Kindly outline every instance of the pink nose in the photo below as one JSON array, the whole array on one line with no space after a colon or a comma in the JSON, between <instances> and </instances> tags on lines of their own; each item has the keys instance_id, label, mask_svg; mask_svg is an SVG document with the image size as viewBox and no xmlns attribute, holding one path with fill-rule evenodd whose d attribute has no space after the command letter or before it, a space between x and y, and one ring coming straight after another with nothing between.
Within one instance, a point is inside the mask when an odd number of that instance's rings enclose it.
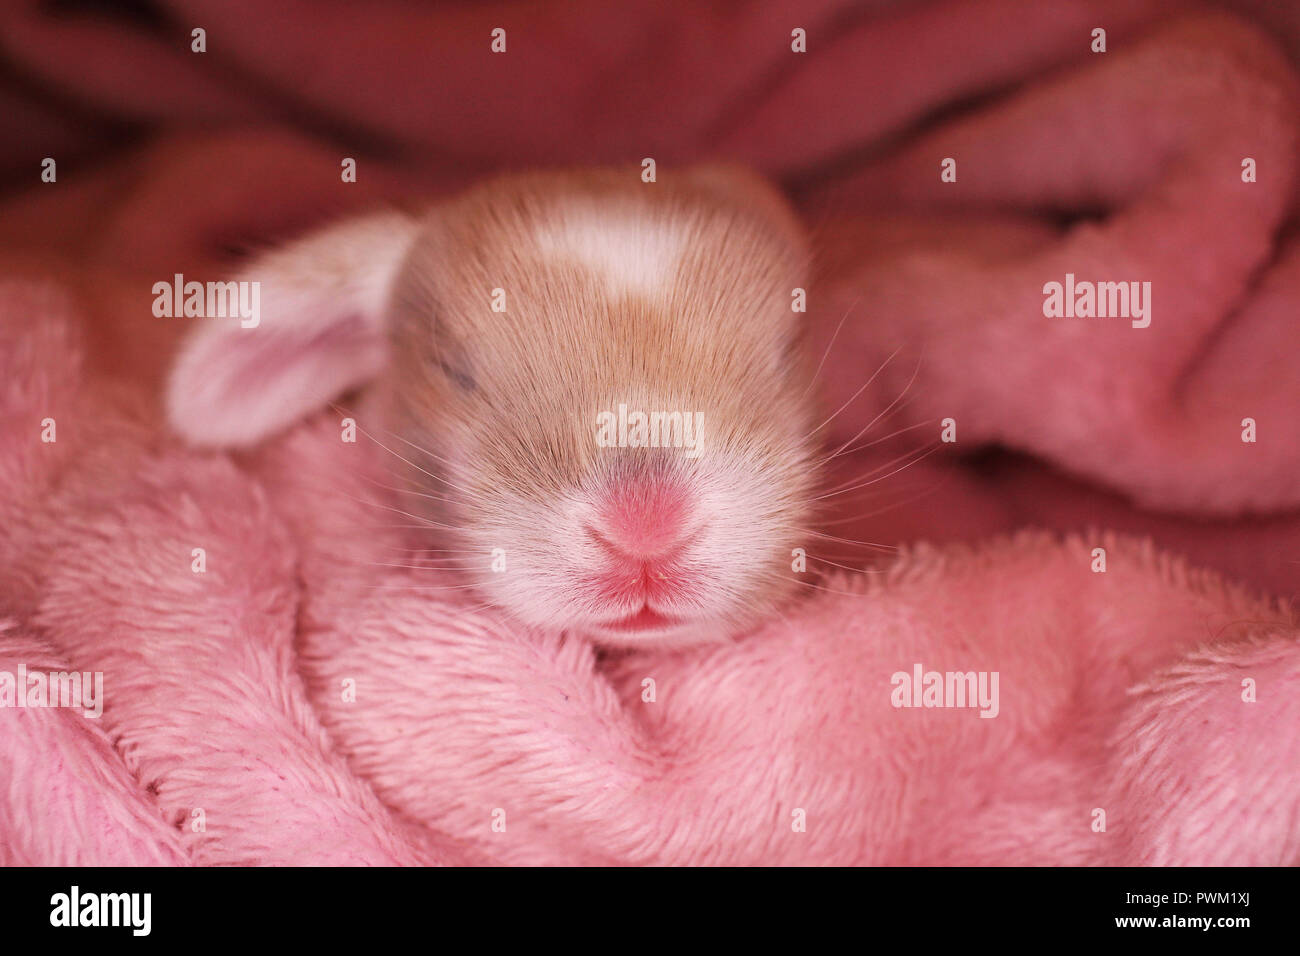
<instances>
[{"instance_id":1,"label":"pink nose","mask_svg":"<svg viewBox=\"0 0 1300 956\"><path fill-rule=\"evenodd\" d=\"M622 482L613 489L603 508L595 530L603 541L624 558L644 561L667 558L681 545L687 510L686 496L680 485L661 478L638 478Z\"/></svg>"},{"instance_id":2,"label":"pink nose","mask_svg":"<svg viewBox=\"0 0 1300 956\"><path fill-rule=\"evenodd\" d=\"M600 551L600 569L590 582L596 594L613 604L625 605L683 597L690 589L679 573L677 558L685 544L688 497L680 486L659 478L647 479L641 478L615 486L598 508L596 521L588 529L591 538Z\"/></svg>"}]
</instances>

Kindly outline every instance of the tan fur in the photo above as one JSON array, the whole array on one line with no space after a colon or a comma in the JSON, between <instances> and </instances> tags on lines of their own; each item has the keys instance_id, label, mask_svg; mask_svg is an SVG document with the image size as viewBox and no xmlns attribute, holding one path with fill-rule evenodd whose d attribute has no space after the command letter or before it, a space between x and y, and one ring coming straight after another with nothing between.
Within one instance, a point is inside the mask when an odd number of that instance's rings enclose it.
<instances>
[{"instance_id":1,"label":"tan fur","mask_svg":"<svg viewBox=\"0 0 1300 956\"><path fill-rule=\"evenodd\" d=\"M811 391L799 346L800 316L791 310L793 289L803 286L807 252L797 219L774 189L752 174L724 167L661 171L660 182L643 183L636 168L539 173L494 179L417 217L390 210L337 223L251 262L241 276L261 288L265 319L254 327L205 319L188 338L171 371L166 406L173 427L196 444L251 447L354 387L369 385L382 415L361 417L399 440L410 487L401 504L445 540L430 546L459 557L486 598L532 625L570 628L603 640L671 640L728 636L775 610L794 587L791 550L807 545L808 503L814 480L809 444ZM596 417L622 405L632 411L699 416L698 455L679 448L600 447ZM663 546L654 563L602 551L603 533L621 527L632 520L632 547ZM504 313L491 308L498 288L507 299ZM505 555L506 569L489 570L492 555ZM650 629L627 623L650 615Z\"/></svg>"},{"instance_id":2,"label":"tan fur","mask_svg":"<svg viewBox=\"0 0 1300 956\"><path fill-rule=\"evenodd\" d=\"M774 603L786 590L791 548L799 545L812 477L807 442L810 429L808 382L798 345L799 316L791 311L791 291L802 284L807 255L796 221L778 195L754 176L712 167L647 185L631 170L530 174L491 181L434 210L398 274L389 308L391 420L399 435L436 456L419 464L440 476L429 492L456 501L440 517L466 532L469 545L484 552L498 546L523 558L527 571L546 576L545 540L529 540L533 509L556 509L607 482L661 464L704 484L728 485L737 507L715 506L709 521L724 525L713 543L721 588L731 593L714 620L737 622ZM692 461L669 449L600 449L595 443L593 419L622 402L633 408L697 411L704 415L703 455ZM665 282L619 284L620 267L604 268L601 260L635 255L638 236L644 236L647 262L662 264L666 249L680 251ZM591 224L609 223L621 246L608 255L567 255L553 237L566 221L584 235ZM501 591L515 575L487 576L483 586ZM507 312L490 309L492 290L505 290Z\"/></svg>"}]
</instances>

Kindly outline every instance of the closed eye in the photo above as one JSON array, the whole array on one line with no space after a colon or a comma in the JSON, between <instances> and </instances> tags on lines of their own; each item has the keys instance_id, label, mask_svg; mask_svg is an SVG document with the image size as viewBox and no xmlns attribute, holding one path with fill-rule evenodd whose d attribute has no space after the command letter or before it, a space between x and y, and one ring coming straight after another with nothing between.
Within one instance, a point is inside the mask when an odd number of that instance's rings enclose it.
<instances>
[{"instance_id":1,"label":"closed eye","mask_svg":"<svg viewBox=\"0 0 1300 956\"><path fill-rule=\"evenodd\" d=\"M476 390L477 386L475 380L463 370L452 365L445 360L439 359L438 365L445 375L463 391L470 392Z\"/></svg>"}]
</instances>

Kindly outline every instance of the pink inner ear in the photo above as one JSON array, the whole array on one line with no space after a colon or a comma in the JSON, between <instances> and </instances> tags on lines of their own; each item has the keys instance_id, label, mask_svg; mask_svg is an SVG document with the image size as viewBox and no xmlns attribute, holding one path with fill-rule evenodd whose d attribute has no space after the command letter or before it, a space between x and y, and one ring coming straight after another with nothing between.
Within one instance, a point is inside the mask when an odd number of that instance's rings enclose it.
<instances>
[{"instance_id":1,"label":"pink inner ear","mask_svg":"<svg viewBox=\"0 0 1300 956\"><path fill-rule=\"evenodd\" d=\"M276 377L292 371L290 367L295 361L316 367L321 365L326 373L344 356L367 347L372 336L360 314L350 314L330 323L310 330L276 327L261 327L239 331L252 337L261 336L263 340L254 347L234 356L228 371L230 378L227 389L241 391L274 381Z\"/></svg>"},{"instance_id":2,"label":"pink inner ear","mask_svg":"<svg viewBox=\"0 0 1300 956\"><path fill-rule=\"evenodd\" d=\"M319 325L298 323L284 328L263 324L254 328L224 327L198 336L184 351L172 375L169 390L169 417L174 428L193 443L205 445L251 446L376 375L384 363L384 344L378 328L361 314L352 313Z\"/></svg>"}]
</instances>

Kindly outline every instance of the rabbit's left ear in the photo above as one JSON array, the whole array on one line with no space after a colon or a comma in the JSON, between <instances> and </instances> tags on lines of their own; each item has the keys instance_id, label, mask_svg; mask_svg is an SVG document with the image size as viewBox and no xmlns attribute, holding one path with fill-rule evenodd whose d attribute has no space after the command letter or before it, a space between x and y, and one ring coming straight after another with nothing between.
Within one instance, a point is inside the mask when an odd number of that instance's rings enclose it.
<instances>
[{"instance_id":1,"label":"rabbit's left ear","mask_svg":"<svg viewBox=\"0 0 1300 956\"><path fill-rule=\"evenodd\" d=\"M170 372L166 393L166 412L172 428L196 445L248 447L342 394L372 379L385 366L387 354L384 318L390 286L418 232L418 221L402 213L386 212L348 220L309 235L253 261L237 278L254 314L244 319L204 319L182 346Z\"/></svg>"},{"instance_id":2,"label":"rabbit's left ear","mask_svg":"<svg viewBox=\"0 0 1300 956\"><path fill-rule=\"evenodd\" d=\"M758 213L795 249L804 250L807 243L805 229L792 203L773 182L747 167L732 163L714 162L697 164L686 169L685 177L688 182L711 195L735 205Z\"/></svg>"}]
</instances>

